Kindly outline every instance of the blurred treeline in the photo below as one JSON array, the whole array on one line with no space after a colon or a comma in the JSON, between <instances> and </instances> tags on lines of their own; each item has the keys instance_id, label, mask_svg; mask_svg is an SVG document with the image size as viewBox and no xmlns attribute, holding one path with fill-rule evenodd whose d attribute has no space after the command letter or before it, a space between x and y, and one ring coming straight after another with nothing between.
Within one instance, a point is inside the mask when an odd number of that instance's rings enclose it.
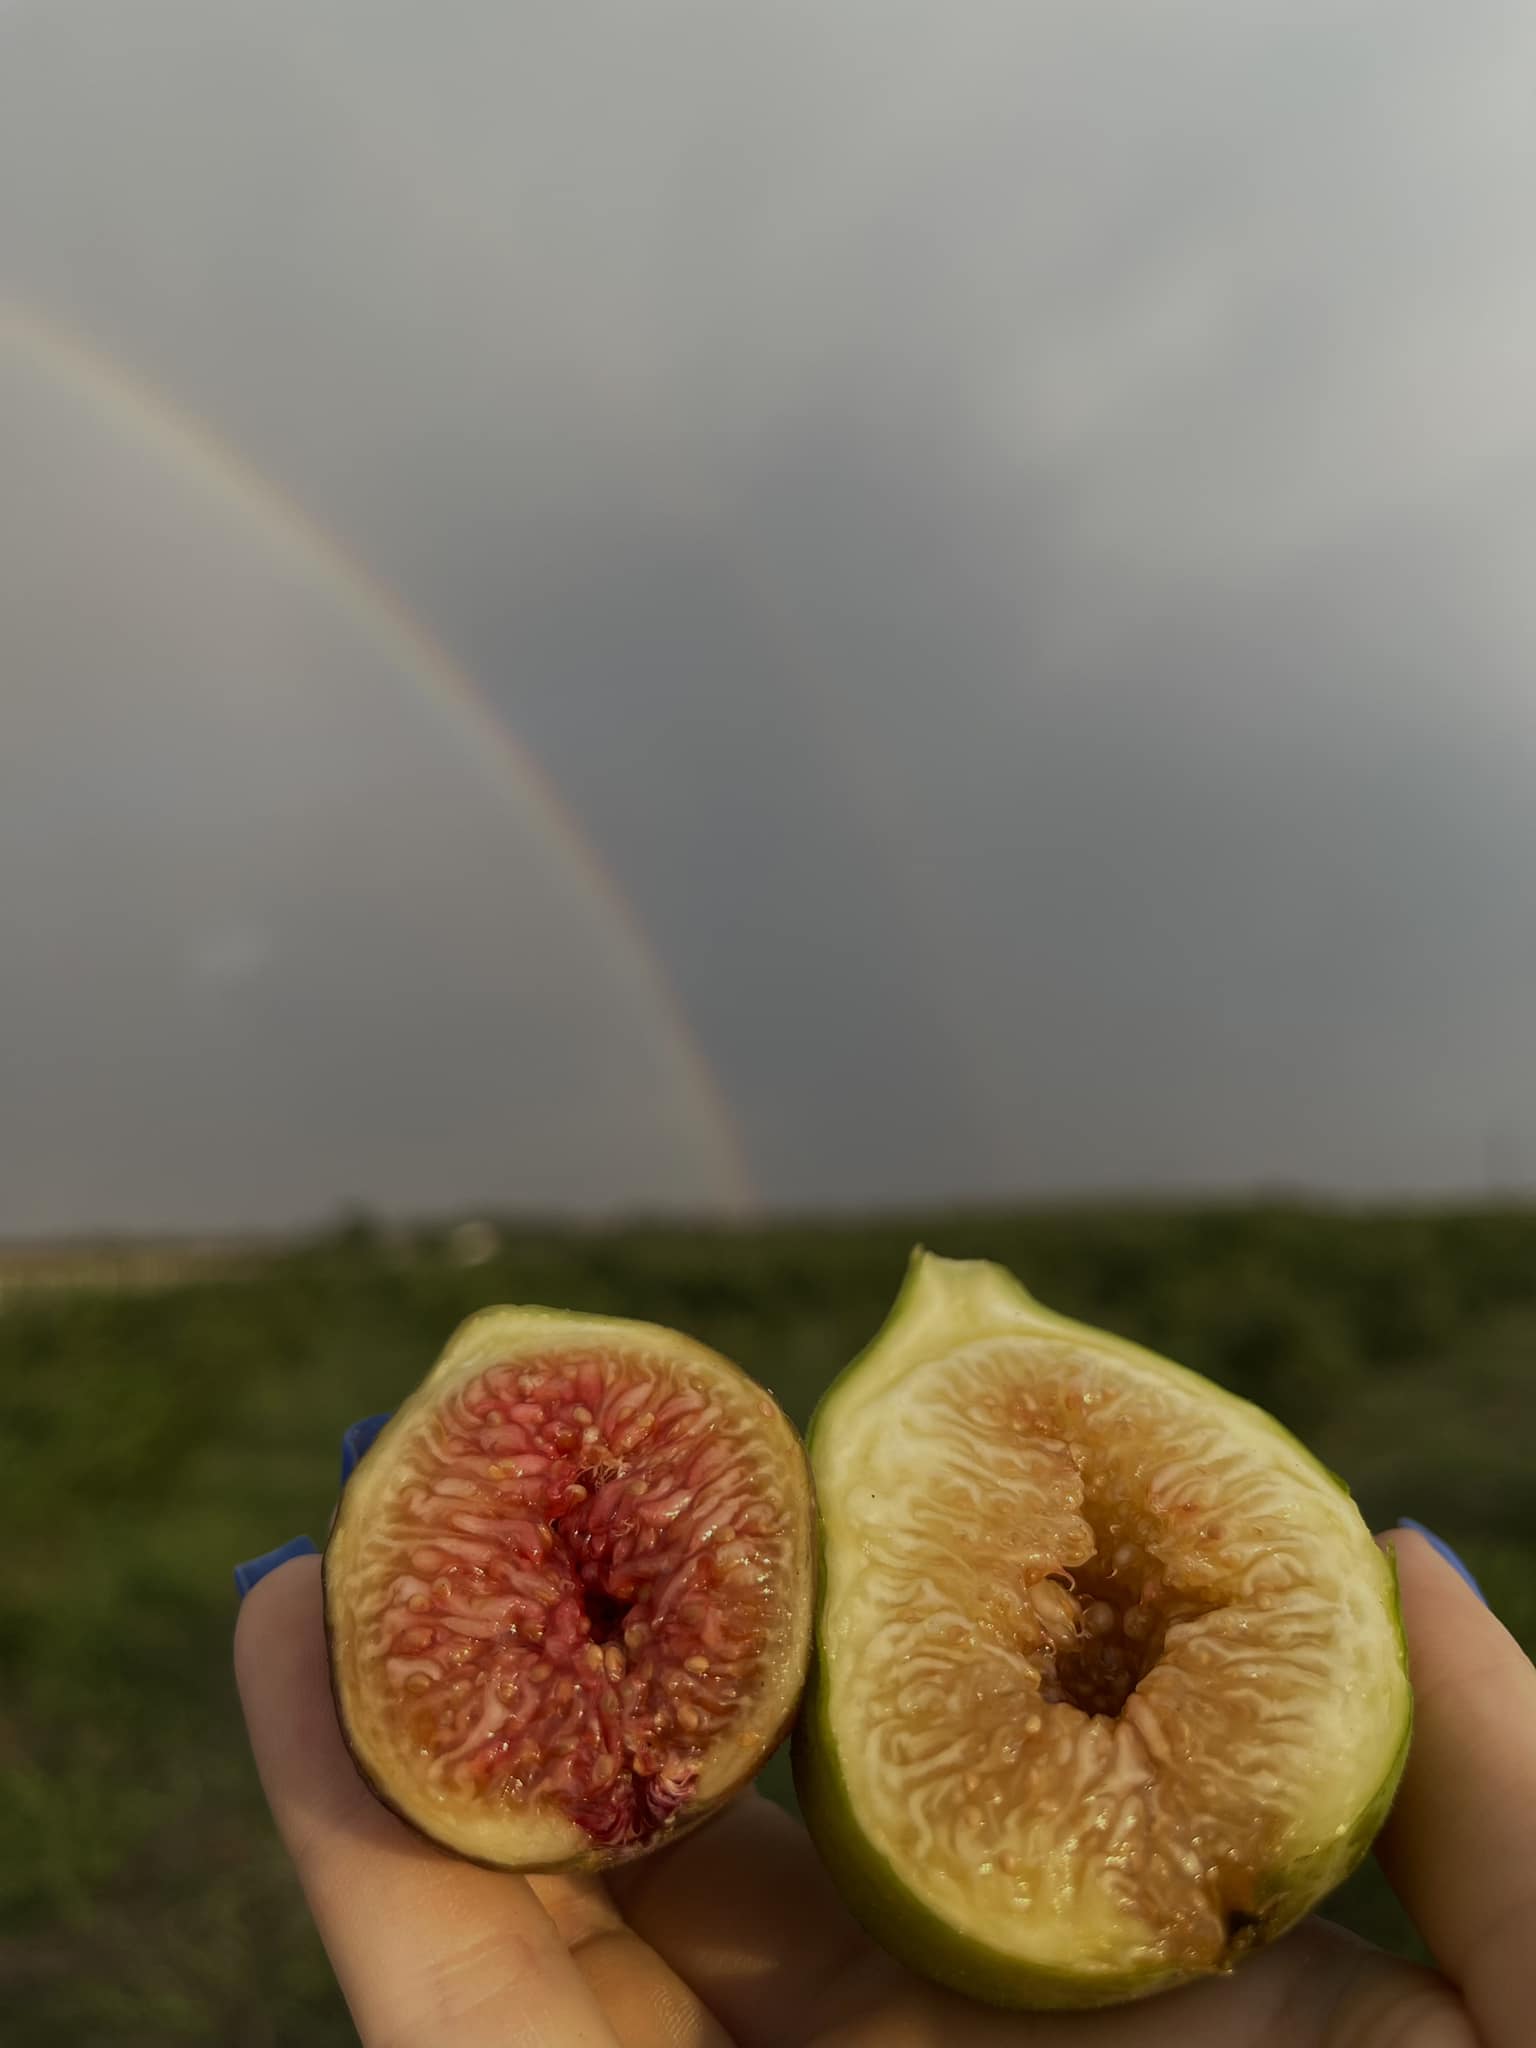
<instances>
[{"instance_id":1,"label":"blurred treeline","mask_svg":"<svg viewBox=\"0 0 1536 2048\"><path fill-rule=\"evenodd\" d=\"M335 1490L338 1435L355 1416L391 1406L421 1375L460 1316L492 1301L540 1301L671 1322L715 1344L773 1387L802 1424L825 1382L869 1337L891 1304L911 1244L1008 1263L1044 1302L1165 1351L1270 1407L1349 1481L1376 1527L1409 1514L1432 1525L1466 1555L1502 1616L1529 1647L1536 1643L1536 1209L1363 1213L1272 1207L1078 1209L720 1231L668 1227L578 1232L513 1225L389 1232L361 1223L299 1248L155 1258L150 1286L104 1285L99 1257L82 1285L49 1284L0 1255L0 1408L5 1542L0 1594L0 1992L8 2037L31 2044L215 2042L241 2048L346 2042L350 2029L268 1824L243 1745L228 1667L232 1565L301 1530L323 1539ZM1385 1887L1370 1869L1333 1903L1337 1918L1400 1946L1409 1938ZM769 1788L787 1797L787 1772L775 1763Z\"/></svg>"}]
</instances>

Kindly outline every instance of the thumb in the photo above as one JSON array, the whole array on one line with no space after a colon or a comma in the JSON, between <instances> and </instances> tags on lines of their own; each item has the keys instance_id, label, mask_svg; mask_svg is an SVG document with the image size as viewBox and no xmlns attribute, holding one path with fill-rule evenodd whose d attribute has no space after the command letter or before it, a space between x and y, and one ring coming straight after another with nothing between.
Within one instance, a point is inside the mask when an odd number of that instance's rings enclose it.
<instances>
[{"instance_id":1,"label":"thumb","mask_svg":"<svg viewBox=\"0 0 1536 2048\"><path fill-rule=\"evenodd\" d=\"M242 1604L235 1640L235 1674L262 1784L365 2048L544 2048L615 2048L615 2039L577 1964L525 1880L449 1858L397 1821L369 1792L352 1765L336 1724L325 1657L319 1558L300 1556L262 1578Z\"/></svg>"}]
</instances>

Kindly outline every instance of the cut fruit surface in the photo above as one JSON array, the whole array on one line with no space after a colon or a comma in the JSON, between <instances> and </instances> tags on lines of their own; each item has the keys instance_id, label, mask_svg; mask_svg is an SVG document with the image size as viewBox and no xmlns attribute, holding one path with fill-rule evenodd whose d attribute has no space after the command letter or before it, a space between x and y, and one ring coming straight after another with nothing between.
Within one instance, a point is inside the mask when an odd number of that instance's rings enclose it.
<instances>
[{"instance_id":1,"label":"cut fruit surface","mask_svg":"<svg viewBox=\"0 0 1536 2048\"><path fill-rule=\"evenodd\" d=\"M823 1583L811 1697L797 1742L797 1782L818 1845L867 1924L909 1960L977 1995L1013 2004L1089 2004L1133 1996L1222 1968L1297 1920L1359 1861L1386 1810L1405 1756L1411 1706L1391 1567L1342 1486L1268 1415L1175 1365L1042 1309L999 1267L918 1256L890 1322L823 1400L809 1438L823 1522Z\"/></svg>"},{"instance_id":2,"label":"cut fruit surface","mask_svg":"<svg viewBox=\"0 0 1536 2048\"><path fill-rule=\"evenodd\" d=\"M754 1774L784 1732L805 1679L812 1599L811 1504L803 1452L791 1426L763 1389L705 1346L657 1326L536 1309L496 1309L472 1318L363 1459L348 1484L325 1556L326 1615L338 1712L355 1760L376 1791L409 1822L456 1852L509 1869L596 1866L638 1853L703 1818Z\"/></svg>"}]
</instances>

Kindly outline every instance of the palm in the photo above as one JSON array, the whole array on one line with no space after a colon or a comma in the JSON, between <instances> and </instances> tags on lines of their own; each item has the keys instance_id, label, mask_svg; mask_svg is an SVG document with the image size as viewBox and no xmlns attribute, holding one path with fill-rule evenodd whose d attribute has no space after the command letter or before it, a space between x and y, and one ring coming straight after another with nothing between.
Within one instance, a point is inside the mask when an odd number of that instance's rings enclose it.
<instances>
[{"instance_id":1,"label":"palm","mask_svg":"<svg viewBox=\"0 0 1536 2048\"><path fill-rule=\"evenodd\" d=\"M996 2013L921 1981L888 1956L851 1922L797 1823L752 1793L693 1837L608 1879L511 1878L447 1858L384 1812L355 1776L336 1727L325 1666L317 1559L297 1559L262 1582L243 1607L235 1657L258 1766L367 2048L535 2048L928 2048L1454 2048L1508 2048L1526 2039L1534 1979L1519 1934L1522 1879L1536 1901L1530 1818L1536 1807L1536 1676L1510 1640L1414 1538L1402 1569L1422 1715L1414 1759L1384 1845L1393 1879L1457 1983L1381 1954L1316 1920L1229 1978L1114 2010L1065 2016Z\"/></svg>"},{"instance_id":2,"label":"palm","mask_svg":"<svg viewBox=\"0 0 1536 2048\"><path fill-rule=\"evenodd\" d=\"M1398 2044L1407 2009L1427 1997L1448 2008L1450 1999L1430 1974L1381 1954L1317 1920L1231 1978L1133 2006L1089 2014L1028 2016L990 2011L923 1982L892 1960L848 1920L798 1825L760 1799L748 1799L702 1835L600 1887L537 1879L534 1886L560 1930L579 1946L585 1932L601 1926L626 1949L628 1983L614 2000L614 2032L625 2043L674 2041L661 2025L647 2029L637 2017L670 1977L685 1982L703 2007L693 2040L755 2048L824 2043L850 2048L938 2043L964 2048L1026 2044L1032 2048L1248 2048L1368 2048L1375 2042Z\"/></svg>"}]
</instances>

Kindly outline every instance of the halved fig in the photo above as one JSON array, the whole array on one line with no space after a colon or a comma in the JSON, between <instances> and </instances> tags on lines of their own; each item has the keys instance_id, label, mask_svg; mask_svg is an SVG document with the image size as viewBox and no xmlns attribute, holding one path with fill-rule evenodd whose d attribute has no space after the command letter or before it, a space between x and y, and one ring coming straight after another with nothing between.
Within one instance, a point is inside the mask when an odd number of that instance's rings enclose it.
<instances>
[{"instance_id":1,"label":"halved fig","mask_svg":"<svg viewBox=\"0 0 1536 2048\"><path fill-rule=\"evenodd\" d=\"M811 1687L796 1739L796 1784L817 1845L857 1914L901 1958L969 1994L1011 2006L1111 2004L1229 1968L1247 1950L1287 1929L1359 1863L1385 1814L1405 1760L1411 1709L1393 1566L1366 1529L1346 1489L1268 1414L1149 1352L1045 1311L1000 1267L917 1255L888 1324L822 1400L808 1439L823 1521L823 1576Z\"/></svg>"},{"instance_id":2,"label":"halved fig","mask_svg":"<svg viewBox=\"0 0 1536 2048\"><path fill-rule=\"evenodd\" d=\"M699 1823L754 1775L785 1732L805 1680L813 1593L813 1515L805 1457L793 1428L764 1390L722 1357L679 1333L645 1324L537 1308L496 1308L472 1317L371 1447L348 1482L324 1558L325 1604L334 1691L343 1732L364 1778L397 1814L445 1847L482 1863L518 1870L599 1867L637 1855Z\"/></svg>"}]
</instances>

